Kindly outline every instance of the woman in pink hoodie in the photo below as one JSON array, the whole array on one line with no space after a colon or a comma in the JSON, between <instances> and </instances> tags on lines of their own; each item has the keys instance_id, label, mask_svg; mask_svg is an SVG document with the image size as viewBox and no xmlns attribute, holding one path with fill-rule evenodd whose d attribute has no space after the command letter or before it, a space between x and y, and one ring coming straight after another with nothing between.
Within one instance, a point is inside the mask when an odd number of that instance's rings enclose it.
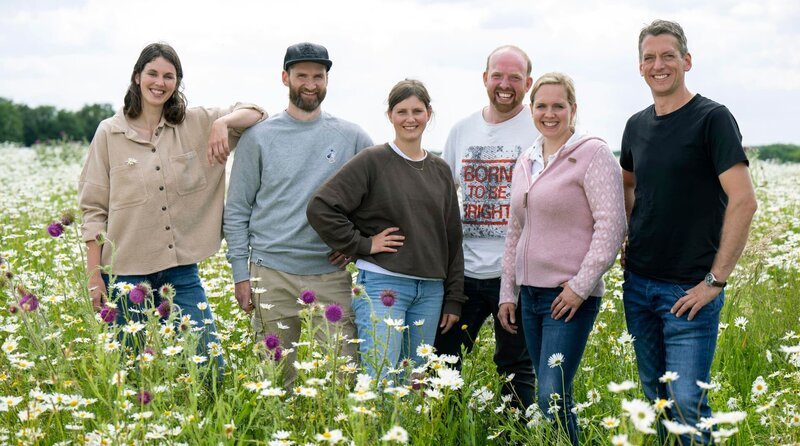
<instances>
[{"instance_id":1,"label":"woman in pink hoodie","mask_svg":"<svg viewBox=\"0 0 800 446\"><path fill-rule=\"evenodd\" d=\"M624 238L626 223L621 172L617 161L605 142L597 137L577 134L574 125L577 107L573 81L562 73L547 73L536 81L530 94L534 124L541 134L532 147L520 156L512 175L511 212L504 251L499 314L501 325L512 334L518 329L514 314L519 290L522 309L522 326L538 381L538 406L569 438L572 444L578 444L579 435L576 415L572 413L572 383L599 308L604 289L603 275L612 265Z\"/></svg>"}]
</instances>

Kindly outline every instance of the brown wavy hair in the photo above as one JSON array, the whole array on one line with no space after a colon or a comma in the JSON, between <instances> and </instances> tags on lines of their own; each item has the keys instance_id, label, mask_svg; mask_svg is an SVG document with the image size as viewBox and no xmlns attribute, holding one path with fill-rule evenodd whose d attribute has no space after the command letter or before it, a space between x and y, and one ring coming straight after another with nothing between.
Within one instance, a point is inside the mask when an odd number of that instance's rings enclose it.
<instances>
[{"instance_id":1,"label":"brown wavy hair","mask_svg":"<svg viewBox=\"0 0 800 446\"><path fill-rule=\"evenodd\" d=\"M175 50L168 44L161 42L147 45L142 51L134 66L129 87L124 98L124 114L132 119L138 117L142 111L142 100L140 87L136 82L136 76L141 74L144 69L145 65L159 57L163 58L169 62L175 67L177 80L175 89L171 97L165 102L162 114L166 121L172 124L178 124L184 121L188 101L182 91L182 84L183 72L180 60Z\"/></svg>"}]
</instances>

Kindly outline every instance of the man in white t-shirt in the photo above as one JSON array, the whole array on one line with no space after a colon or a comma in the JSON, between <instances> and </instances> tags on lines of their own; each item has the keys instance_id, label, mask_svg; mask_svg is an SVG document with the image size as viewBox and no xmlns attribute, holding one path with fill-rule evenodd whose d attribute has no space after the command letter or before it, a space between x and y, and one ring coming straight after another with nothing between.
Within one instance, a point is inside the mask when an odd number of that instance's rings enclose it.
<instances>
[{"instance_id":1,"label":"man in white t-shirt","mask_svg":"<svg viewBox=\"0 0 800 446\"><path fill-rule=\"evenodd\" d=\"M494 360L499 374L514 376L503 388L503 393L515 395L514 402L516 406L527 407L535 402L535 377L522 330L513 335L501 328L497 319L502 257L507 224L510 210L510 190L513 168L520 153L532 145L538 134L532 120L530 109L521 103L532 84L530 59L525 52L515 46L507 45L493 50L488 57L483 79L489 99L489 105L458 122L450 131L442 157L450 166L463 198L462 209L463 242L465 266L464 290L467 300L462 309L461 328L438 334L435 345L438 354L460 355L462 344L469 352L481 327L490 314L494 319L496 345ZM516 320L522 320L518 313Z\"/></svg>"}]
</instances>

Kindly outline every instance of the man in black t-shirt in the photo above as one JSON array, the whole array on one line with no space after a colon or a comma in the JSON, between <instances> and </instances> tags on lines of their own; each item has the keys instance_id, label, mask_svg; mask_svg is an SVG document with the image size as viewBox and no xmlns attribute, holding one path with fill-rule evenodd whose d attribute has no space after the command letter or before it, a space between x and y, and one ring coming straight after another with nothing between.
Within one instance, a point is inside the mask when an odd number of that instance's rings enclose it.
<instances>
[{"instance_id":1,"label":"man in black t-shirt","mask_svg":"<svg viewBox=\"0 0 800 446\"><path fill-rule=\"evenodd\" d=\"M624 301L628 330L633 337L640 377L647 399L673 399L675 406L671 411L675 421L695 427L701 417L712 416L705 393L695 382L709 382L718 329L720 311L724 302L724 287L745 245L751 221L757 206L737 123L726 107L689 91L683 77L693 66L683 30L678 23L656 20L641 31L639 39L640 73L651 90L654 104L632 116L628 121L623 135L620 161L623 171L626 209L629 219L629 237L623 258L625 270ZM694 437L694 444L711 442L709 432L703 431ZM680 438L685 445L693 441L688 434ZM656 426L663 437L663 425Z\"/></svg>"}]
</instances>

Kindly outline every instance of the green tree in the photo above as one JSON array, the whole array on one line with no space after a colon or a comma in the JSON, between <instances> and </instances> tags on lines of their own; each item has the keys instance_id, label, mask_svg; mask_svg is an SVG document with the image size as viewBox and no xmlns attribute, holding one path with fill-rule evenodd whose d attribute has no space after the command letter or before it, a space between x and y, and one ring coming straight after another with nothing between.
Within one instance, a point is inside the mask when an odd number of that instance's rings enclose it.
<instances>
[{"instance_id":1,"label":"green tree","mask_svg":"<svg viewBox=\"0 0 800 446\"><path fill-rule=\"evenodd\" d=\"M21 116L15 104L12 102L4 98L0 98L0 142L10 142L23 143L23 125Z\"/></svg>"},{"instance_id":2,"label":"green tree","mask_svg":"<svg viewBox=\"0 0 800 446\"><path fill-rule=\"evenodd\" d=\"M111 104L99 104L85 105L77 113L77 117L80 122L82 129L82 136L79 137L88 141L92 139L99 123L103 120L113 115L114 111Z\"/></svg>"},{"instance_id":3,"label":"green tree","mask_svg":"<svg viewBox=\"0 0 800 446\"><path fill-rule=\"evenodd\" d=\"M771 145L757 146L758 159L771 160L781 162L800 162L800 146L792 144L769 144Z\"/></svg>"}]
</instances>

